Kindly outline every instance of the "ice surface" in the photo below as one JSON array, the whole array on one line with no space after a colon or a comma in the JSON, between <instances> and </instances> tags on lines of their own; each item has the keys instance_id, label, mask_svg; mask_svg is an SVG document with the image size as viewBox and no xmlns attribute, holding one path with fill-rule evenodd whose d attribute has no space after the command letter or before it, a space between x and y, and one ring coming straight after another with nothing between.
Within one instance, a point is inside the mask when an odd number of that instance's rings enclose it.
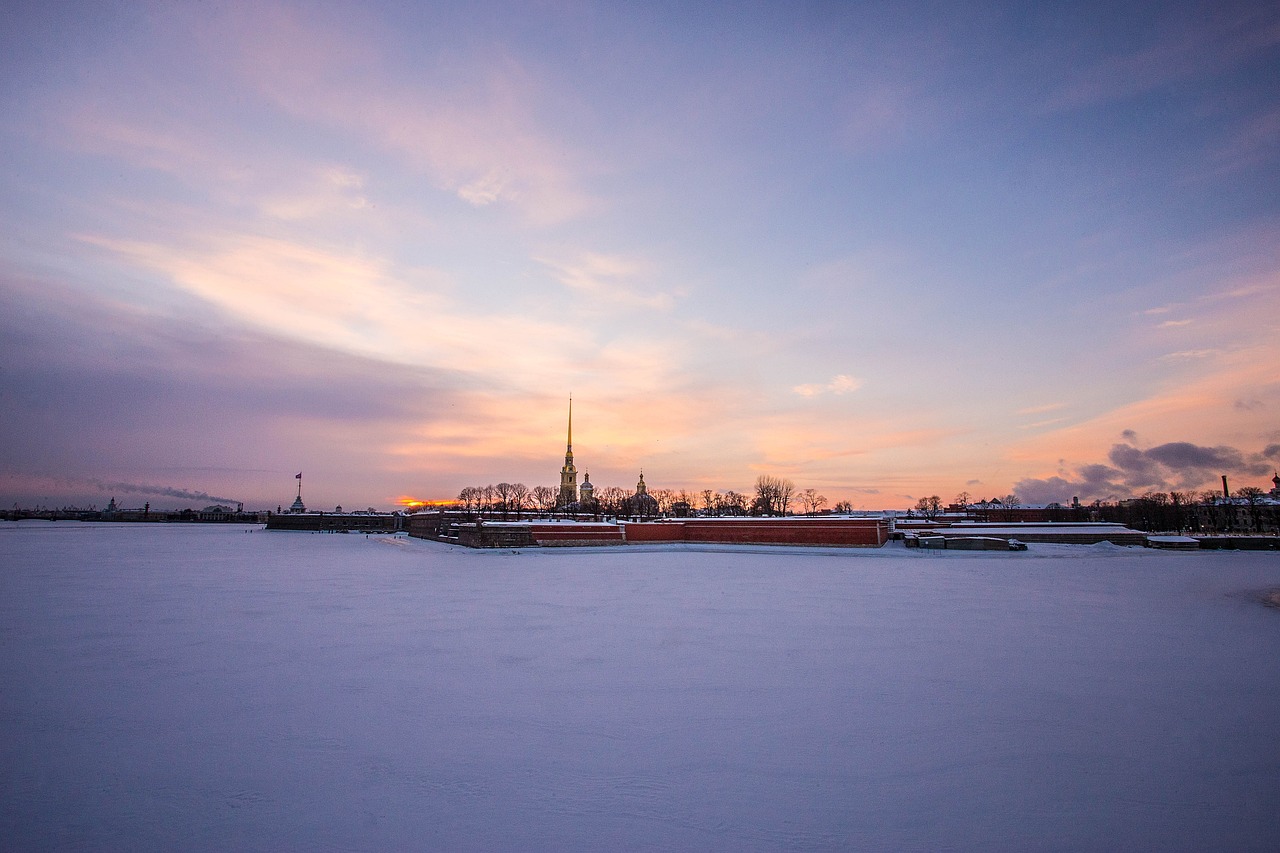
<instances>
[{"instance_id":1,"label":"ice surface","mask_svg":"<svg viewBox=\"0 0 1280 853\"><path fill-rule=\"evenodd\" d=\"M1259 604L1260 591L1280 586L1278 555L1035 545L1026 553L659 547L476 552L391 537L266 532L241 526L0 524L0 836L6 849L365 850L772 849L1277 849L1280 845L1280 611Z\"/></svg>"}]
</instances>

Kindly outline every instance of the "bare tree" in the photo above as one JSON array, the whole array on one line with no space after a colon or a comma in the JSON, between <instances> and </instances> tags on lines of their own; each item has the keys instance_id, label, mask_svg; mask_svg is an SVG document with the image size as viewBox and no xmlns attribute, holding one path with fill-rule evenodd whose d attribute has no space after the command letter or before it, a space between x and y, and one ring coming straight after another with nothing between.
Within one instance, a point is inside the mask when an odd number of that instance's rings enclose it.
<instances>
[{"instance_id":1,"label":"bare tree","mask_svg":"<svg viewBox=\"0 0 1280 853\"><path fill-rule=\"evenodd\" d=\"M953 503L960 511L964 511L968 506L972 500L971 494L966 491L962 491L954 497Z\"/></svg>"},{"instance_id":2,"label":"bare tree","mask_svg":"<svg viewBox=\"0 0 1280 853\"><path fill-rule=\"evenodd\" d=\"M827 501L825 497L817 493L815 489L811 488L806 488L800 492L799 497L801 502L805 509L806 514L811 516L815 514L826 505Z\"/></svg>"},{"instance_id":3,"label":"bare tree","mask_svg":"<svg viewBox=\"0 0 1280 853\"><path fill-rule=\"evenodd\" d=\"M598 502L602 513L616 517L624 512L628 494L626 490L615 486L611 486L596 490L595 497Z\"/></svg>"},{"instance_id":4,"label":"bare tree","mask_svg":"<svg viewBox=\"0 0 1280 853\"><path fill-rule=\"evenodd\" d=\"M767 514L786 515L795 492L794 483L788 479L773 477L769 475L759 475L755 483L756 495L753 509Z\"/></svg>"},{"instance_id":5,"label":"bare tree","mask_svg":"<svg viewBox=\"0 0 1280 853\"><path fill-rule=\"evenodd\" d=\"M675 493L670 489L660 488L658 489L649 489L648 494L655 499L659 513L668 515L675 500Z\"/></svg>"},{"instance_id":6,"label":"bare tree","mask_svg":"<svg viewBox=\"0 0 1280 853\"><path fill-rule=\"evenodd\" d=\"M1176 532L1182 533L1186 525L1186 510L1187 506L1190 502L1190 495L1185 492L1174 490L1169 493L1170 502L1173 509L1173 515Z\"/></svg>"},{"instance_id":7,"label":"bare tree","mask_svg":"<svg viewBox=\"0 0 1280 853\"><path fill-rule=\"evenodd\" d=\"M752 505L752 512L758 514L772 514L776 505L778 489L777 479L768 475L758 475L755 484L755 498Z\"/></svg>"},{"instance_id":8,"label":"bare tree","mask_svg":"<svg viewBox=\"0 0 1280 853\"><path fill-rule=\"evenodd\" d=\"M496 506L501 511L503 520L507 520L512 490L512 484L505 482L501 482L493 487Z\"/></svg>"},{"instance_id":9,"label":"bare tree","mask_svg":"<svg viewBox=\"0 0 1280 853\"><path fill-rule=\"evenodd\" d=\"M516 483L511 485L509 500L510 505L516 516L518 521L521 515L529 500L530 492L529 488L523 483Z\"/></svg>"},{"instance_id":10,"label":"bare tree","mask_svg":"<svg viewBox=\"0 0 1280 853\"><path fill-rule=\"evenodd\" d=\"M850 514L854 511L851 502L847 501L840 501L835 504L833 508L833 512L840 514Z\"/></svg>"},{"instance_id":11,"label":"bare tree","mask_svg":"<svg viewBox=\"0 0 1280 853\"><path fill-rule=\"evenodd\" d=\"M748 501L746 496L733 490L730 490L725 492L721 498L719 512L722 514L728 514L738 516L744 515L747 511Z\"/></svg>"},{"instance_id":12,"label":"bare tree","mask_svg":"<svg viewBox=\"0 0 1280 853\"><path fill-rule=\"evenodd\" d=\"M783 478L780 482L778 505L779 514L785 516L789 514L790 510L789 508L792 501L795 490L794 484L788 479Z\"/></svg>"},{"instance_id":13,"label":"bare tree","mask_svg":"<svg viewBox=\"0 0 1280 853\"><path fill-rule=\"evenodd\" d=\"M811 507L812 501L816 500L817 494L816 490L812 488L806 488L798 492L798 498L803 508L806 515L811 515L812 511Z\"/></svg>"},{"instance_id":14,"label":"bare tree","mask_svg":"<svg viewBox=\"0 0 1280 853\"><path fill-rule=\"evenodd\" d=\"M551 511L555 505L558 493L554 488L543 485L532 488L530 493L530 497L539 512L545 514Z\"/></svg>"},{"instance_id":15,"label":"bare tree","mask_svg":"<svg viewBox=\"0 0 1280 853\"><path fill-rule=\"evenodd\" d=\"M1256 532L1260 529L1260 508L1261 498L1266 494L1260 487L1246 486L1236 490L1235 497L1244 501L1248 507L1251 529Z\"/></svg>"},{"instance_id":16,"label":"bare tree","mask_svg":"<svg viewBox=\"0 0 1280 853\"><path fill-rule=\"evenodd\" d=\"M478 512L481 498L479 490L474 487L464 487L460 492L458 498L458 502L463 511L469 516L475 516Z\"/></svg>"},{"instance_id":17,"label":"bare tree","mask_svg":"<svg viewBox=\"0 0 1280 853\"><path fill-rule=\"evenodd\" d=\"M936 518L940 513L942 508L940 498L936 495L923 497L918 500L914 509L926 518L931 520Z\"/></svg>"},{"instance_id":18,"label":"bare tree","mask_svg":"<svg viewBox=\"0 0 1280 853\"><path fill-rule=\"evenodd\" d=\"M704 514L708 515L712 515L717 512L720 496L714 490L706 489L701 492Z\"/></svg>"}]
</instances>

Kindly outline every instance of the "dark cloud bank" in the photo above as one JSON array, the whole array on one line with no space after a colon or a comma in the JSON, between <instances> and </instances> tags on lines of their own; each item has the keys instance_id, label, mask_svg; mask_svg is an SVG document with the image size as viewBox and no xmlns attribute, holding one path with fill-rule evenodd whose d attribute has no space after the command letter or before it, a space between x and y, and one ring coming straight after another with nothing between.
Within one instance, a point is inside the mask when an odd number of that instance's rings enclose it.
<instances>
[{"instance_id":1,"label":"dark cloud bank","mask_svg":"<svg viewBox=\"0 0 1280 853\"><path fill-rule=\"evenodd\" d=\"M1023 501L1031 503L1066 502L1077 496L1083 501L1121 499L1152 491L1192 491L1219 486L1219 477L1225 475L1248 480L1234 485L1258 485L1256 480L1267 477L1280 462L1280 444L1270 444L1258 453L1249 453L1230 446L1207 447L1188 442L1172 442L1145 449L1126 442L1113 445L1108 455L1108 463L1098 463L1081 466L1074 475L1024 479L1015 485L1015 491ZM1126 432L1125 437L1133 441L1133 433Z\"/></svg>"},{"instance_id":2,"label":"dark cloud bank","mask_svg":"<svg viewBox=\"0 0 1280 853\"><path fill-rule=\"evenodd\" d=\"M385 435L403 435L444 415L476 380L447 371L412 367L349 354L238 327L210 310L192 311L199 321L136 311L49 282L12 278L0 273L0 497L27 503L40 495L7 493L5 484L44 479L60 495L50 501L93 502L105 494L132 494L186 502L235 503L217 495L253 487L228 483L226 476L170 485L149 471L210 467L220 471L275 470L281 460L322 452L332 456L375 453ZM332 435L333 451L320 444L302 445L302 436ZM337 443L351 434L371 436L368 442ZM252 492L236 499L249 503L264 499Z\"/></svg>"}]
</instances>

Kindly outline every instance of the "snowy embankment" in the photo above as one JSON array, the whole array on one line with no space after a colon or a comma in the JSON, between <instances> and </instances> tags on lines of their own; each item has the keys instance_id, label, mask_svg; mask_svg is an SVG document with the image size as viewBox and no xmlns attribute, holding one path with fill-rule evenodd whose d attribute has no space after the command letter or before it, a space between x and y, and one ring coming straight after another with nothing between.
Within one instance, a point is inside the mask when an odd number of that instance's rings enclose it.
<instances>
[{"instance_id":1,"label":"snowy embankment","mask_svg":"<svg viewBox=\"0 0 1280 853\"><path fill-rule=\"evenodd\" d=\"M1279 610L1261 605L1264 591L1280 587L1280 557L1272 553L1174 553L1103 546L1034 546L1024 554L689 545L483 553L407 538L271 533L236 526L0 524L0 731L4 731L0 835L12 849L923 849L1274 849L1280 846L1280 769Z\"/></svg>"}]
</instances>

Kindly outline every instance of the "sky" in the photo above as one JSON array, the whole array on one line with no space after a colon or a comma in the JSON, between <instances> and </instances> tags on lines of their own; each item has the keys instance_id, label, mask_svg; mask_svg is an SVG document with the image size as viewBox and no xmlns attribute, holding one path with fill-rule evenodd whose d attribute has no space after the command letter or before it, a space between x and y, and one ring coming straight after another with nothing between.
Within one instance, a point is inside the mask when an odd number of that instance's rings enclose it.
<instances>
[{"instance_id":1,"label":"sky","mask_svg":"<svg viewBox=\"0 0 1280 853\"><path fill-rule=\"evenodd\" d=\"M285 3L12 3L0 15L0 505L199 506L218 499L268 509L292 501L299 471L308 505L389 508L499 481L556 486L572 394L575 462L596 486L633 487L642 468L651 488L746 491L764 473L862 508L901 508L924 496L988 498L1013 493L1026 503L1120 498L1152 491L1269 484L1280 451L1280 8L1268 3Z\"/></svg>"}]
</instances>

